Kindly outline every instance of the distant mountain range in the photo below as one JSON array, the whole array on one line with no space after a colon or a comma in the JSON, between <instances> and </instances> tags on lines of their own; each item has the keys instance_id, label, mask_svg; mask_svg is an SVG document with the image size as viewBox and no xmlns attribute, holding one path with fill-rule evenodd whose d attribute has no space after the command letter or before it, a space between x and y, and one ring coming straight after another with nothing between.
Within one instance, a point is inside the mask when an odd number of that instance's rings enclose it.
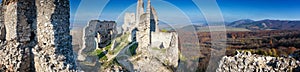
<instances>
[{"instance_id":1,"label":"distant mountain range","mask_svg":"<svg viewBox=\"0 0 300 72\"><path fill-rule=\"evenodd\" d=\"M251 30L300 30L300 21L296 21L282 20L265 20L255 21L248 19L244 19L246 20L239 20L231 23L226 26L228 26L240 28L245 28Z\"/></svg>"},{"instance_id":2,"label":"distant mountain range","mask_svg":"<svg viewBox=\"0 0 300 72\"><path fill-rule=\"evenodd\" d=\"M283 20L267 20L269 19L264 20L256 21L249 19L241 19L243 20L238 20L230 23L226 23L225 21L225 23L227 30L232 30L233 28L237 28L239 29L234 29L235 30L239 30L243 31L248 30L300 30L300 21ZM181 29L185 30L190 31L190 29L194 29L195 28L196 30L201 30L201 28L204 28L208 26L208 24L203 24L205 25L190 25L182 27ZM195 27L193 28L191 27Z\"/></svg>"}]
</instances>

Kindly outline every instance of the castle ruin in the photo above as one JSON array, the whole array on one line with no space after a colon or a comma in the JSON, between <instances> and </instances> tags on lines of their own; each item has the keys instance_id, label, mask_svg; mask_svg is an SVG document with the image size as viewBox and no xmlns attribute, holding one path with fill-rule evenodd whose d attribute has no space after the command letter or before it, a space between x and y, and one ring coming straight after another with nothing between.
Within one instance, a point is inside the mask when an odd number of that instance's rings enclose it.
<instances>
[{"instance_id":1,"label":"castle ruin","mask_svg":"<svg viewBox=\"0 0 300 72\"><path fill-rule=\"evenodd\" d=\"M1 52L0 57L0 71L12 71L14 72L19 71L23 72L32 71L42 72L49 71L76 71L75 57L73 53L72 44L71 46L72 39L69 28L70 24L69 20L70 16L69 5L69 0L8 0L2 0L0 18L0 52Z\"/></svg>"},{"instance_id":2,"label":"castle ruin","mask_svg":"<svg viewBox=\"0 0 300 72\"><path fill-rule=\"evenodd\" d=\"M166 48L170 47L170 44L172 37L177 37L177 34L173 32L170 33L166 32L160 32L158 25L159 22L156 10L155 9L152 5L151 7L151 2L152 1L148 0L147 5L146 12L144 12L144 4L143 0L138 0L137 9L136 8L137 12L136 15L133 14L135 13L125 13L124 24L122 25L123 33L131 33L132 37L128 40L131 41L134 39L139 43L139 48L146 48L150 46L151 47ZM135 18L131 17L133 16L136 16Z\"/></svg>"},{"instance_id":3,"label":"castle ruin","mask_svg":"<svg viewBox=\"0 0 300 72\"><path fill-rule=\"evenodd\" d=\"M97 48L103 48L110 44L112 39L113 39L117 32L116 29L116 22L114 21L105 21L95 20L91 20L84 29L83 32L84 32L83 37L83 45L81 49L79 52L78 60L82 60L81 61L85 60L85 57L87 57L88 52L92 52L93 51Z\"/></svg>"},{"instance_id":4,"label":"castle ruin","mask_svg":"<svg viewBox=\"0 0 300 72\"><path fill-rule=\"evenodd\" d=\"M123 29L123 34L126 33L130 33L131 37L129 40L130 41L139 43L136 51L138 55L137 57L142 58L138 60L131 60L134 66L135 70L140 71L159 71L168 72L169 70L164 66L162 64L176 68L178 66L178 62L179 57L178 52L179 54L178 43L178 37L177 33L173 32L162 32L159 30L158 23L159 23L157 13L155 9L151 4L151 0L148 0L146 8L146 12L144 12L144 4L143 0L138 0L137 4L136 15L133 14L135 13L125 13L124 23L122 27ZM132 16L136 16L134 21L134 19Z\"/></svg>"}]
</instances>

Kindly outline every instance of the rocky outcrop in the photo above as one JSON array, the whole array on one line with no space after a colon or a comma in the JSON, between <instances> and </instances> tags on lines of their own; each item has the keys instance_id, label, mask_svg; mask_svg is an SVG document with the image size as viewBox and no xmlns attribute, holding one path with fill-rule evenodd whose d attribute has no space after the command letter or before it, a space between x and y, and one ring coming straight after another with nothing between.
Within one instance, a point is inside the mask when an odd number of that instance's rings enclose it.
<instances>
[{"instance_id":1,"label":"rocky outcrop","mask_svg":"<svg viewBox=\"0 0 300 72\"><path fill-rule=\"evenodd\" d=\"M19 71L23 72L32 71L42 72L49 71L76 71L75 57L74 56L71 43L72 42L72 38L70 34L69 25L70 25L69 18L69 0L59 0L61 1L55 0L2 0L3 4L3 8L1 12L3 15L3 22L2 22L5 26L5 41L0 42L0 53L1 51L0 58L0 71L11 71L15 72Z\"/></svg>"},{"instance_id":2,"label":"rocky outcrop","mask_svg":"<svg viewBox=\"0 0 300 72\"><path fill-rule=\"evenodd\" d=\"M230 57L226 56L222 58L219 64L219 68L215 71L220 72L259 72L263 71L278 72L287 72L285 71L294 72L299 72L300 70L300 62L292 58L276 57L265 56L252 54L249 52L238 52L238 54L232 57Z\"/></svg>"}]
</instances>

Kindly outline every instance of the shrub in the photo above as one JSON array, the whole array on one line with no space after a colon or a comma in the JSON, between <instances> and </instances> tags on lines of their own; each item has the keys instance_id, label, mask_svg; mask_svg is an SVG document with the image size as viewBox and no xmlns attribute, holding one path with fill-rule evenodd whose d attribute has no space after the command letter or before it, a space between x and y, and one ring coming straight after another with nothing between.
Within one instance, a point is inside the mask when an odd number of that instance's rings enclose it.
<instances>
[{"instance_id":1,"label":"shrub","mask_svg":"<svg viewBox=\"0 0 300 72\"><path fill-rule=\"evenodd\" d=\"M168 32L168 30L164 29L162 29L161 32Z\"/></svg>"}]
</instances>

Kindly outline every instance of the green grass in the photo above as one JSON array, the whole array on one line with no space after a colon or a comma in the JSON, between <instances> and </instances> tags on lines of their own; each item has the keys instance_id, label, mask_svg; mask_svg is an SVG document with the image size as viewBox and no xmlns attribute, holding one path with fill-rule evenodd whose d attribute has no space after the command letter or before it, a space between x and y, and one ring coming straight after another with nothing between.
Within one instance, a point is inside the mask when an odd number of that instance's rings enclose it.
<instances>
[{"instance_id":1,"label":"green grass","mask_svg":"<svg viewBox=\"0 0 300 72\"><path fill-rule=\"evenodd\" d=\"M153 47L152 50L156 50L161 52L162 53L166 53L167 49L164 48L162 49L155 47Z\"/></svg>"},{"instance_id":2,"label":"green grass","mask_svg":"<svg viewBox=\"0 0 300 72\"><path fill-rule=\"evenodd\" d=\"M134 44L130 47L129 48L131 55L135 55L136 54L136 50L138 46L138 44L136 43Z\"/></svg>"},{"instance_id":3,"label":"green grass","mask_svg":"<svg viewBox=\"0 0 300 72\"><path fill-rule=\"evenodd\" d=\"M169 31L165 29L161 29L161 32L167 32Z\"/></svg>"},{"instance_id":4,"label":"green grass","mask_svg":"<svg viewBox=\"0 0 300 72\"><path fill-rule=\"evenodd\" d=\"M102 53L103 51L99 49L97 49L92 52L88 53L88 55L92 56L96 56Z\"/></svg>"},{"instance_id":5,"label":"green grass","mask_svg":"<svg viewBox=\"0 0 300 72\"><path fill-rule=\"evenodd\" d=\"M107 56L104 55L104 56L99 59L100 61L104 62L108 60Z\"/></svg>"},{"instance_id":6,"label":"green grass","mask_svg":"<svg viewBox=\"0 0 300 72\"><path fill-rule=\"evenodd\" d=\"M88 55L92 56L96 56L100 59L104 57L106 57L104 51L100 50L101 49L97 49L94 51L89 53Z\"/></svg>"},{"instance_id":7,"label":"green grass","mask_svg":"<svg viewBox=\"0 0 300 72\"><path fill-rule=\"evenodd\" d=\"M111 48L112 44L110 44L104 48L106 49L104 50L109 50Z\"/></svg>"},{"instance_id":8,"label":"green grass","mask_svg":"<svg viewBox=\"0 0 300 72\"><path fill-rule=\"evenodd\" d=\"M118 45L113 49L115 50L109 51L109 54L114 55L114 54L119 52L120 51L129 44L128 38L129 36L129 34L123 34L125 35L121 35L121 36L116 38L116 42L114 42L120 45Z\"/></svg>"},{"instance_id":9,"label":"green grass","mask_svg":"<svg viewBox=\"0 0 300 72\"><path fill-rule=\"evenodd\" d=\"M120 66L120 65L116 59L109 61L102 64L101 68L102 70L110 67L114 65Z\"/></svg>"}]
</instances>

